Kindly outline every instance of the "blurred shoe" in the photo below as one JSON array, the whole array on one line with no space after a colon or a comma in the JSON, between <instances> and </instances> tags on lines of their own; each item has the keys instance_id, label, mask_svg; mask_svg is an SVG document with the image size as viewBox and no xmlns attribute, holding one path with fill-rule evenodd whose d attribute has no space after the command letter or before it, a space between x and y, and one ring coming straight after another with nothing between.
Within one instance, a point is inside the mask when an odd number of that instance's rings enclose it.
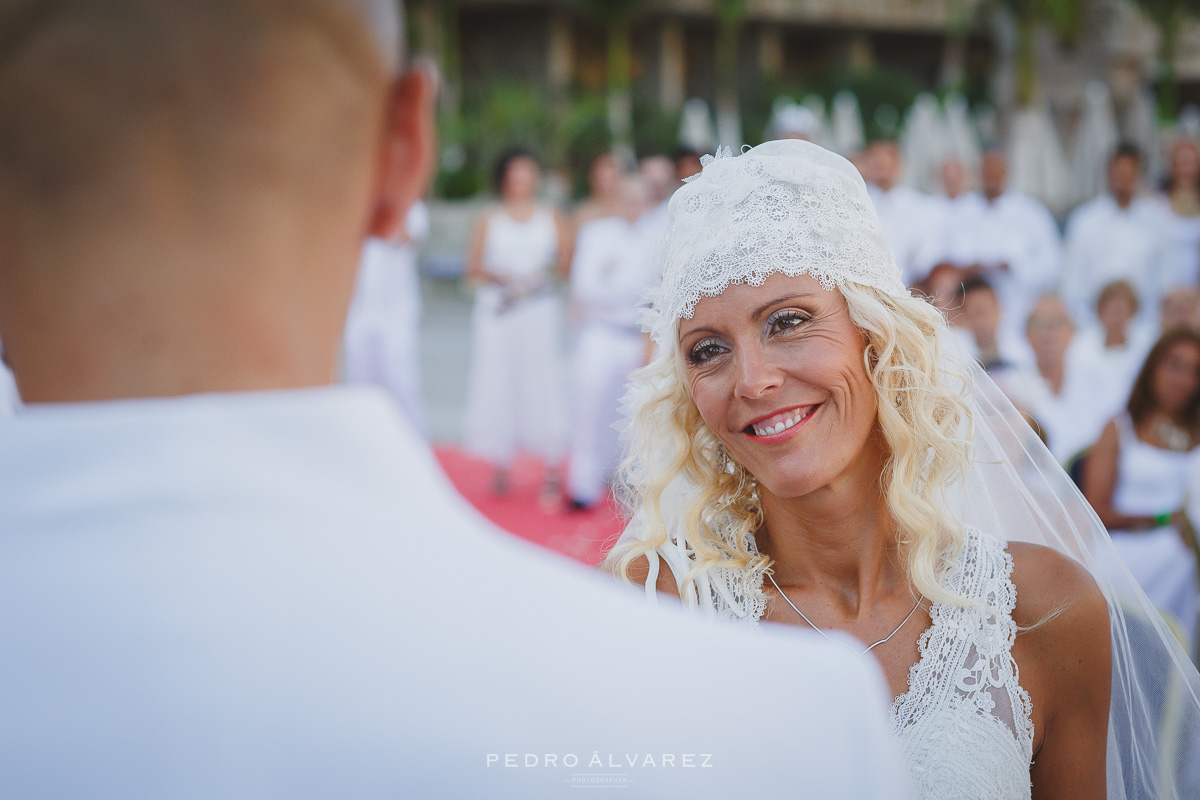
<instances>
[{"instance_id":1,"label":"blurred shoe","mask_svg":"<svg viewBox=\"0 0 1200 800\"><path fill-rule=\"evenodd\" d=\"M507 496L509 489L509 477L507 468L498 468L494 470L492 487L494 495L501 496Z\"/></svg>"}]
</instances>

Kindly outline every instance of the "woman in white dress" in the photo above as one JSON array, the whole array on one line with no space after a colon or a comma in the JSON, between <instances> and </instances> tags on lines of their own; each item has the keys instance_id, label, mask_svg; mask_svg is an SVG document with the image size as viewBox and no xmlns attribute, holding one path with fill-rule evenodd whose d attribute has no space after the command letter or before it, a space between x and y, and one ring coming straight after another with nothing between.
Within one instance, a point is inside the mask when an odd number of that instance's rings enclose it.
<instances>
[{"instance_id":1,"label":"woman in white dress","mask_svg":"<svg viewBox=\"0 0 1200 800\"><path fill-rule=\"evenodd\" d=\"M468 254L467 275L477 286L473 315L473 341L464 432L466 450L494 466L494 488L499 495L507 492L509 468L519 450L538 456L547 467L542 499L547 503L558 500L560 463L565 453L565 388L562 375L561 301L556 285L566 277L570 256L571 235L559 212L537 201L540 167L527 151L513 149L499 157L494 173L500 204L484 213L474 230Z\"/></svg>"},{"instance_id":2,"label":"woman in white dress","mask_svg":"<svg viewBox=\"0 0 1200 800\"><path fill-rule=\"evenodd\" d=\"M1197 566L1195 556L1182 535L1180 525L1186 497L1190 453L1200 441L1200 334L1179 328L1164 335L1151 350L1131 392L1126 410L1109 423L1089 455L1084 474L1085 494L1110 532L1118 554L1154 604L1172 615L1189 641L1194 637L1198 606Z\"/></svg>"},{"instance_id":3,"label":"woman in white dress","mask_svg":"<svg viewBox=\"0 0 1200 800\"><path fill-rule=\"evenodd\" d=\"M1129 632L1142 617L1113 606L1117 588L1092 577L1090 548L1104 535L1079 494L989 378L945 349L946 322L934 308L908 294L859 174L847 161L808 142L768 142L735 157L720 153L671 202L663 280L654 295L648 322L660 354L634 377L623 485L630 524L605 566L622 578L715 619L755 625L764 620L810 628L877 658L894 691L893 724L907 762L913 798L1117 798L1174 788L1174 772L1164 778L1143 763L1160 733L1145 720L1158 713L1131 680ZM731 661L729 695L769 706L770 695L788 687L754 685L752 665L737 665L736 654L713 654ZM1155 653L1171 664L1179 646L1147 616ZM687 665L652 665L663 679ZM1200 681L1194 670L1179 677L1193 693Z\"/></svg>"}]
</instances>

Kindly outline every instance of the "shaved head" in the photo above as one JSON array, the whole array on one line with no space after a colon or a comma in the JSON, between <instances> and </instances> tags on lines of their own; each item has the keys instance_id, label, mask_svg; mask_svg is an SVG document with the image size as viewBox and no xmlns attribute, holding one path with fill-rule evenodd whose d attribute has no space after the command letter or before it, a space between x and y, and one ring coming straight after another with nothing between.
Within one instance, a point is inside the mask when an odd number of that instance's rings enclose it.
<instances>
[{"instance_id":1,"label":"shaved head","mask_svg":"<svg viewBox=\"0 0 1200 800\"><path fill-rule=\"evenodd\" d=\"M65 213L94 214L97 195L114 202L145 169L173 169L197 191L225 179L299 169L304 159L327 158L362 145L366 137L353 127L371 124L379 113L378 93L398 64L399 13L390 0L168 0L0 0L0 141L0 201L7 214L45 215L57 224ZM293 139L277 135L286 127L298 133ZM308 125L323 113L325 120L319 128Z\"/></svg>"},{"instance_id":2,"label":"shaved head","mask_svg":"<svg viewBox=\"0 0 1200 800\"><path fill-rule=\"evenodd\" d=\"M299 354L281 352L319 334L300 327L302 321L325 338L306 347L333 354L363 237L392 225L422 188L432 153L432 78L401 70L402 15L399 0L0 0L0 338L26 400L48 364L36 351L62 333L61 347L78 349L79 384L88 383L87 370L101 371L104 356L73 340L83 327L154 329L127 332L128 344L154 340L166 360L165 342L216 340L213 317L224 314L227 327L240 320L248 330L267 331L266 317L274 315L276 341L255 357L266 375L284 360L309 377L275 381L310 383L333 367L298 366ZM221 381L180 379L175 388L146 386L130 392L149 394L214 388ZM126 391L111 386L78 393L105 396ZM97 373L95 383L121 384Z\"/></svg>"}]
</instances>

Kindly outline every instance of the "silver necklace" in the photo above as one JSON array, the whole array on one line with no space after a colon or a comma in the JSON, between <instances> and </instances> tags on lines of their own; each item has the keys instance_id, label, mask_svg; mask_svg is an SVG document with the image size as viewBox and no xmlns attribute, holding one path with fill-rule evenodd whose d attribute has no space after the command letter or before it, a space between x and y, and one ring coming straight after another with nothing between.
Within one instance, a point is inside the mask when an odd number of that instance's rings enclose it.
<instances>
[{"instance_id":1,"label":"silver necklace","mask_svg":"<svg viewBox=\"0 0 1200 800\"><path fill-rule=\"evenodd\" d=\"M889 635L869 646L864 650L860 651L846 644L841 640L830 637L819 627L814 624L786 595L776 582L771 574L767 573L768 578L778 593L796 613L818 633L828 640L834 642L859 655L864 655L876 647L887 642L898 633L911 618L919 608L924 596L919 597L912 609L900 624Z\"/></svg>"}]
</instances>

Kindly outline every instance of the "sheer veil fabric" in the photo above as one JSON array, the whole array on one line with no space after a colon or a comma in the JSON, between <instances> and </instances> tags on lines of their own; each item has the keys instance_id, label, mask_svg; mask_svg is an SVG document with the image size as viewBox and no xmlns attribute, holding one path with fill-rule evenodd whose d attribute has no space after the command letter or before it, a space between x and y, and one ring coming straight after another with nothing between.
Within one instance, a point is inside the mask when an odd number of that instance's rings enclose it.
<instances>
[{"instance_id":1,"label":"sheer veil fabric","mask_svg":"<svg viewBox=\"0 0 1200 800\"><path fill-rule=\"evenodd\" d=\"M1012 403L977 365L959 362L951 345L941 349L951 371L963 376L961 390L971 412L969 465L944 498L963 526L1004 541L1023 541L1051 547L1087 567L1107 599L1111 621L1113 665L1107 760L1108 795L1111 800L1200 798L1200 676L1173 632L1119 560L1106 529L1088 503ZM891 293L906 292L872 209L862 206L863 180L848 162L808 141L768 142L734 157L727 152L705 159L703 172L672 199L667 241L663 245L664 280L648 297L645 323L659 347L658 359L677 358L673 341L680 317L689 317L700 296L720 294L731 283L761 284L769 274L810 274L830 290L851 281ZM764 609L761 583L730 569L698 576L695 590L682 601L698 613L754 625ZM685 565L688 549L682 533L683 510L701 489L681 474L662 494L661 512L669 543L658 551L673 567ZM665 372L652 366L634 375L623 405L628 419L655 392L654 377ZM657 435L630 427L624 432L632 453L669 453L672 448L632 439ZM649 457L626 465L628 475L641 480L668 466ZM635 509L621 541L649 538L645 518ZM652 558L646 594L653 599L657 560ZM729 218L745 212L748 225ZM705 196L722 198L706 207Z\"/></svg>"}]
</instances>

